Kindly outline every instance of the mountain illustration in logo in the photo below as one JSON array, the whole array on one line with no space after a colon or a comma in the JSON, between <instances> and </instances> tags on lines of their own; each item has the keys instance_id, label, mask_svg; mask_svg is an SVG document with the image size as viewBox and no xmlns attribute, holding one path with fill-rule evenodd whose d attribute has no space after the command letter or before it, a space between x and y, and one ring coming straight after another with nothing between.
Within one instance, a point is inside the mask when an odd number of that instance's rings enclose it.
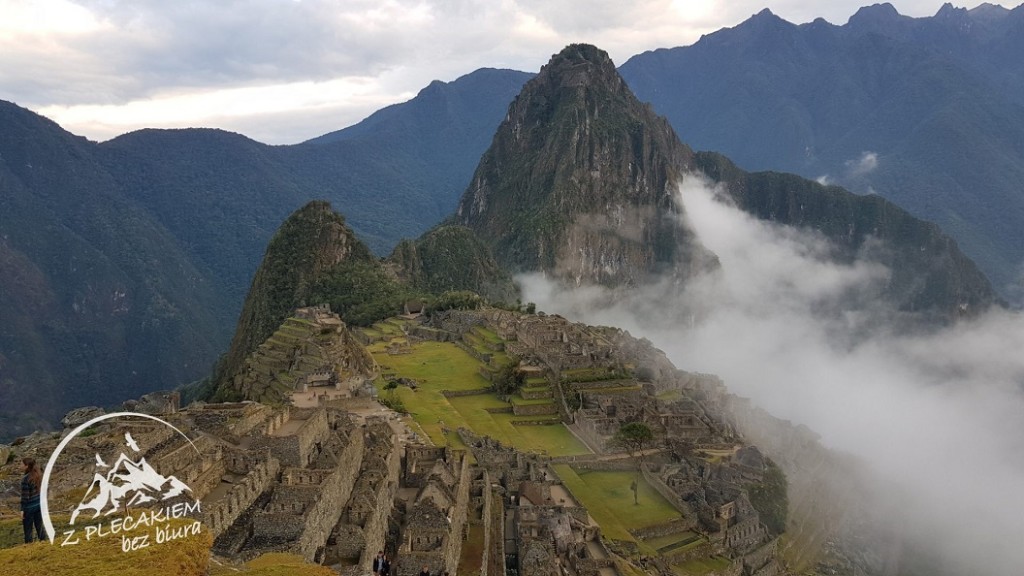
<instances>
[{"instance_id":1,"label":"mountain illustration in logo","mask_svg":"<svg viewBox=\"0 0 1024 576\"><path fill-rule=\"evenodd\" d=\"M72 514L70 521L72 526L81 512L92 511L93 520L101 515L110 515L125 506L139 506L158 501L168 500L191 490L186 484L173 476L163 476L152 467L143 457L136 462L122 452L105 476L97 473L83 499Z\"/></svg>"}]
</instances>

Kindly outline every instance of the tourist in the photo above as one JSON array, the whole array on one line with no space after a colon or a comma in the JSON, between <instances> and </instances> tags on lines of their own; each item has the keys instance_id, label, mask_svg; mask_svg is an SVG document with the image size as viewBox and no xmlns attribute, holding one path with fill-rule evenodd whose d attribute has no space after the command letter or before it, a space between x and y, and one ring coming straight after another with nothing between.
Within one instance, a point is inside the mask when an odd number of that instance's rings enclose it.
<instances>
[{"instance_id":1,"label":"tourist","mask_svg":"<svg viewBox=\"0 0 1024 576\"><path fill-rule=\"evenodd\" d=\"M428 566L424 565L420 571L418 576L430 576L431 574Z\"/></svg>"},{"instance_id":2,"label":"tourist","mask_svg":"<svg viewBox=\"0 0 1024 576\"><path fill-rule=\"evenodd\" d=\"M40 495L42 475L34 459L26 456L22 461L24 475L21 482L21 508L25 543L32 543L33 525L40 542L47 538L44 529L40 501Z\"/></svg>"},{"instance_id":3,"label":"tourist","mask_svg":"<svg viewBox=\"0 0 1024 576\"><path fill-rule=\"evenodd\" d=\"M389 576L391 565L390 561L385 554L382 558L380 569L380 576Z\"/></svg>"},{"instance_id":4,"label":"tourist","mask_svg":"<svg viewBox=\"0 0 1024 576\"><path fill-rule=\"evenodd\" d=\"M384 557L384 551L379 551L377 555L373 560L372 567L372 571L375 576L379 575L382 565Z\"/></svg>"}]
</instances>

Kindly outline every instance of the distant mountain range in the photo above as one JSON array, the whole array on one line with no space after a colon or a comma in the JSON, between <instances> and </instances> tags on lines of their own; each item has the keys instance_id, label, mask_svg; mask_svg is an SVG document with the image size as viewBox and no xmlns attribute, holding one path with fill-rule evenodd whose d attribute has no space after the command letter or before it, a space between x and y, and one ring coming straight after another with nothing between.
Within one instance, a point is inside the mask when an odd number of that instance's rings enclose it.
<instances>
[{"instance_id":1,"label":"distant mountain range","mask_svg":"<svg viewBox=\"0 0 1024 576\"><path fill-rule=\"evenodd\" d=\"M236 134L211 129L141 130L98 144L68 133L51 121L14 104L0 101L0 414L0 440L49 426L72 407L91 404L111 405L152 390L170 388L206 376L231 337L248 288L267 243L285 218L312 199L327 199L344 211L352 228L376 254L387 254L403 237L414 238L451 213L504 112L530 74L484 68L450 83L434 82L408 103L383 109L360 124L296 146L268 146Z\"/></svg>"},{"instance_id":2,"label":"distant mountain range","mask_svg":"<svg viewBox=\"0 0 1024 576\"><path fill-rule=\"evenodd\" d=\"M173 387L208 375L218 353L225 350L264 248L284 218L314 198L327 199L374 254L384 255L402 239L416 237L452 214L521 87L534 75L516 71L482 69L450 83L433 82L411 101L383 109L359 124L295 146L269 146L220 130L142 130L98 144L70 134L49 120L7 102L0 106L0 439L31 431L57 419L72 405L114 403L150 390ZM692 47L642 54L620 68L630 87L669 120L684 142L730 155L741 168L785 170L849 185L856 192L871 190L943 225L1009 297L1024 252L1024 123L1020 54L1022 11L983 7L967 12L944 8L934 19L907 19L884 6L865 9L842 28L820 21L795 27L765 11L736 27L707 36ZM745 172L718 156L697 154L693 159L723 178L740 201L744 187L767 185L771 206L748 199L747 211L774 219L778 202L833 193L806 181ZM398 255L399 273L413 277L424 260L441 261L437 248L456 238L468 262L490 266L477 247L455 232L419 242L415 255L407 244ZM973 265L955 258L940 260L960 273L978 302L990 300L987 284L973 277ZM942 255L959 255L935 229L920 236L892 227L893 239L924 239ZM916 221L889 204L843 199L846 207L871 205L918 231ZM964 294L951 294L940 291L910 298L915 308L941 296L944 310ZM453 268L414 281L432 289L455 272ZM826 210L816 214L820 225L836 225Z\"/></svg>"},{"instance_id":3,"label":"distant mountain range","mask_svg":"<svg viewBox=\"0 0 1024 576\"><path fill-rule=\"evenodd\" d=\"M858 193L873 192L890 199L917 216L938 223L982 269L1005 297L1021 302L1024 288L1024 5L1011 10L985 3L969 11L946 4L933 18L912 18L900 15L890 3L861 8L845 25L837 26L820 19L796 26L765 10L737 26L706 35L692 46L657 50L632 57L619 70L641 100L649 101L657 112L666 116L683 139L698 150L720 151L745 169L787 171L845 186Z\"/></svg>"}]
</instances>

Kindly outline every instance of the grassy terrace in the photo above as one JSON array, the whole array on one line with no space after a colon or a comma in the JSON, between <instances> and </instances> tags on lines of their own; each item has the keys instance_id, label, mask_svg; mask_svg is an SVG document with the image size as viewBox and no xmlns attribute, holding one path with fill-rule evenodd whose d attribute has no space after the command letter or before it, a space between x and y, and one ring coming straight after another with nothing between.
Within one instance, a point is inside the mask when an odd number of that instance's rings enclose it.
<instances>
[{"instance_id":1,"label":"grassy terrace","mask_svg":"<svg viewBox=\"0 0 1024 576\"><path fill-rule=\"evenodd\" d=\"M682 392L677 389L671 389L657 394L657 399L668 403L674 402L683 398Z\"/></svg>"},{"instance_id":2,"label":"grassy terrace","mask_svg":"<svg viewBox=\"0 0 1024 576\"><path fill-rule=\"evenodd\" d=\"M627 471L577 471L567 464L555 464L554 469L575 498L586 508L597 523L601 525L603 534L610 539L637 542L643 553L653 555L657 550L643 541L638 541L627 531L666 522L679 518L680 513L641 477L639 484L639 504L635 504L630 486L637 474Z\"/></svg>"},{"instance_id":3,"label":"grassy terrace","mask_svg":"<svg viewBox=\"0 0 1024 576\"><path fill-rule=\"evenodd\" d=\"M511 399L512 404L521 405L525 406L534 405L553 404L553 400L551 398L525 399L520 396L513 396Z\"/></svg>"},{"instance_id":4,"label":"grassy terrace","mask_svg":"<svg viewBox=\"0 0 1024 576\"><path fill-rule=\"evenodd\" d=\"M561 424L515 426L512 422L546 420L541 417L518 417L509 413L489 413L487 408L510 408L511 404L490 393L447 398L440 391L481 390L488 388L491 384L477 372L482 363L454 344L429 341L414 343L411 353L390 355L386 351L386 342L375 343L368 348L384 372L390 375L415 379L419 384L416 390L401 386L392 392L400 399L415 421L436 445L449 443L456 447L462 447L454 431L463 425L479 434L486 435L519 449L552 455L574 455L590 453L588 449ZM383 390L384 380L380 378L377 383L379 393L383 396L392 393ZM450 430L446 438L442 431L442 426Z\"/></svg>"},{"instance_id":5,"label":"grassy terrace","mask_svg":"<svg viewBox=\"0 0 1024 576\"><path fill-rule=\"evenodd\" d=\"M719 570L725 569L730 563L728 559L720 557L712 557L710 558L699 558L690 560L682 564L674 565L671 570L680 576L703 576Z\"/></svg>"},{"instance_id":6,"label":"grassy terrace","mask_svg":"<svg viewBox=\"0 0 1024 576\"><path fill-rule=\"evenodd\" d=\"M704 542L704 539L698 534L688 531L668 535L662 537L643 540L647 545L663 554L691 548Z\"/></svg>"},{"instance_id":7,"label":"grassy terrace","mask_svg":"<svg viewBox=\"0 0 1024 576\"><path fill-rule=\"evenodd\" d=\"M633 385L631 386L620 386L604 388L598 388L582 390L583 394L610 394L634 392L642 390L642 386L638 385Z\"/></svg>"},{"instance_id":8,"label":"grassy terrace","mask_svg":"<svg viewBox=\"0 0 1024 576\"><path fill-rule=\"evenodd\" d=\"M458 567L458 574L469 576L478 575L481 571L481 562L484 549L484 526L481 524L474 523L469 525L468 530L467 538L462 544L461 555Z\"/></svg>"},{"instance_id":9,"label":"grassy terrace","mask_svg":"<svg viewBox=\"0 0 1024 576\"><path fill-rule=\"evenodd\" d=\"M82 536L78 544L62 547L60 535L55 545L45 541L0 550L0 574L7 576L36 576L41 575L88 576L199 576L206 574L211 540L208 531L156 545L154 530L140 528L127 533L131 536L148 534L152 546L124 553L120 536L108 536L87 540ZM21 532L21 522L19 518L12 521L6 520L0 522L0 532L7 533L14 531ZM173 519L168 522L175 528L191 523L190 519Z\"/></svg>"}]
</instances>

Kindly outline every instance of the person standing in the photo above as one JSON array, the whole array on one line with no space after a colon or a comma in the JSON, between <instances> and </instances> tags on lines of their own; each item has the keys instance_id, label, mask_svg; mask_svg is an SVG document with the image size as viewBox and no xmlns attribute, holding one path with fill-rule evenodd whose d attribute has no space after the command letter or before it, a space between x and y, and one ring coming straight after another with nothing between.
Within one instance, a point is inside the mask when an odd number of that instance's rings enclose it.
<instances>
[{"instance_id":1,"label":"person standing","mask_svg":"<svg viewBox=\"0 0 1024 576\"><path fill-rule=\"evenodd\" d=\"M372 567L372 571L374 576L378 576L381 570L382 565L384 558L384 553L381 549L373 560Z\"/></svg>"},{"instance_id":2,"label":"person standing","mask_svg":"<svg viewBox=\"0 0 1024 576\"><path fill-rule=\"evenodd\" d=\"M390 559L385 555L382 558L380 572L380 576L389 576L391 565Z\"/></svg>"},{"instance_id":3,"label":"person standing","mask_svg":"<svg viewBox=\"0 0 1024 576\"><path fill-rule=\"evenodd\" d=\"M47 539L43 526L40 498L42 475L34 459L26 456L22 461L24 475L21 482L21 509L25 543L32 543L33 526L40 542Z\"/></svg>"}]
</instances>

